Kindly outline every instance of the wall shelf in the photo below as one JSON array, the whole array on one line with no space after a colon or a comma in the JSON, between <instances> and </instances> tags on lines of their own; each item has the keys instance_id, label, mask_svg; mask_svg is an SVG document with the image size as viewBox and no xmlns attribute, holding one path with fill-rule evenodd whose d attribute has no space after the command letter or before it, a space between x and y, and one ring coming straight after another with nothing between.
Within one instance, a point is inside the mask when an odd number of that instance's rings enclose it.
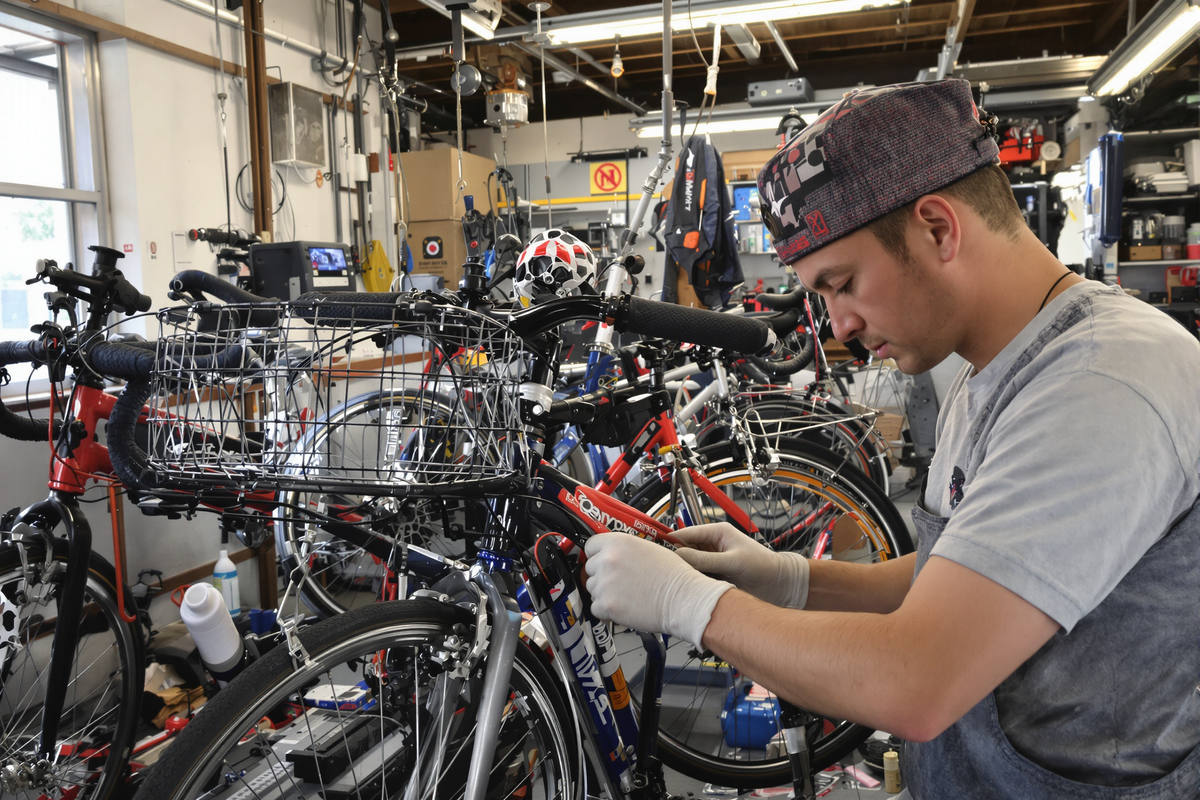
<instances>
[{"instance_id":1,"label":"wall shelf","mask_svg":"<svg viewBox=\"0 0 1200 800\"><path fill-rule=\"evenodd\" d=\"M1192 138L1200 138L1200 128L1181 128L1144 131L1127 131L1122 134L1127 141L1132 140L1139 143L1148 142L1154 143L1175 141Z\"/></svg>"},{"instance_id":2,"label":"wall shelf","mask_svg":"<svg viewBox=\"0 0 1200 800\"><path fill-rule=\"evenodd\" d=\"M1191 193L1172 194L1154 195L1145 195L1133 197L1127 197L1123 199L1123 203L1149 203L1179 201L1195 200L1199 195L1195 192Z\"/></svg>"},{"instance_id":3,"label":"wall shelf","mask_svg":"<svg viewBox=\"0 0 1200 800\"><path fill-rule=\"evenodd\" d=\"M1154 266L1158 267L1171 266L1200 266L1200 259L1196 260L1191 260L1184 259L1180 260L1160 260L1138 261L1118 261L1118 270L1132 266Z\"/></svg>"}]
</instances>

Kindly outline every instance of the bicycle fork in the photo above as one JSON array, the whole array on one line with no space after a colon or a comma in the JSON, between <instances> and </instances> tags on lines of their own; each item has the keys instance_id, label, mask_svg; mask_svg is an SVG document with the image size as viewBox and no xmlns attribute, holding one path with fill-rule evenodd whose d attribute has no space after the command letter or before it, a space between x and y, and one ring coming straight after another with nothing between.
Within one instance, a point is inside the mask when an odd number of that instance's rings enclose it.
<instances>
[{"instance_id":1,"label":"bicycle fork","mask_svg":"<svg viewBox=\"0 0 1200 800\"><path fill-rule=\"evenodd\" d=\"M91 530L74 497L53 491L49 498L25 509L16 519L14 526L38 521L50 528L62 523L68 543L68 558L57 600L58 610L44 700L38 753L43 762L53 762L56 756L59 725L74 662L92 544ZM52 563L53 537L47 537L47 562ZM119 593L124 587L115 587Z\"/></svg>"}]
</instances>

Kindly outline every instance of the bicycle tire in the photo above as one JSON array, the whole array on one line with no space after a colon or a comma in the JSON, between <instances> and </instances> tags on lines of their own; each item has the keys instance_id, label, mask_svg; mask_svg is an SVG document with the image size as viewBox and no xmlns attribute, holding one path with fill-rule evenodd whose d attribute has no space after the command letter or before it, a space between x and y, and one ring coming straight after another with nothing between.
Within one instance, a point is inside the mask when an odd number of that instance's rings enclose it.
<instances>
[{"instance_id":1,"label":"bicycle tire","mask_svg":"<svg viewBox=\"0 0 1200 800\"><path fill-rule=\"evenodd\" d=\"M286 644L281 643L229 683L179 735L148 774L134 800L181 800L202 793L211 779L224 780L227 767L233 763L226 785L255 783L264 773L243 772L244 760L230 758L244 732L252 732L260 756L270 768L270 745L256 725L282 702L322 675L345 669L346 662L386 651L389 659L397 659L397 651L410 646L415 650L443 646L450 634L471 639L474 617L461 608L427 599L379 603L362 607L302 630L297 634L311 661L295 664ZM572 790L560 792L568 800L574 800L573 778L579 752L570 716L557 685L540 661L525 645L517 646L504 725L516 714L529 726L536 743L550 742L551 751L538 750L542 757L526 777L541 767L540 779ZM460 761L469 755L470 730L465 740L442 741L450 762L436 762L443 780L458 781L467 771ZM318 766L319 786L300 780L312 793L307 795L294 777L284 781L281 775L270 775L284 791L282 796L318 796L328 788ZM409 710L430 696L421 694L413 704L405 686L393 687L389 676L387 705ZM355 789L362 787L355 768L366 770L367 757L351 757L343 767L352 777ZM296 729L284 728L279 735L304 735L303 719L309 730L318 722L305 715L298 718ZM474 706L469 704L452 716L458 726L471 721ZM381 716L369 709L371 723L383 715L382 692L374 695ZM505 746L523 729L500 731ZM336 723L354 719L354 712L335 713ZM515 752L515 747L497 756L502 766ZM524 748L512 764L528 764ZM386 783L388 797L395 795L395 785ZM478 690L478 679L471 677L471 692ZM438 796L454 796L439 785ZM397 671L398 680L416 672ZM386 766L388 756L373 756ZM382 788L375 788L370 796L379 796ZM333 733L327 741L338 741Z\"/></svg>"},{"instance_id":2,"label":"bicycle tire","mask_svg":"<svg viewBox=\"0 0 1200 800\"><path fill-rule=\"evenodd\" d=\"M278 557L286 575L292 575L300 563L300 554L305 554L310 570L299 590L305 605L323 619L381 599L380 592L386 568L381 562L359 547L321 531L316 515L306 515L302 508L325 514L331 505L361 510L359 523L397 542L416 544L451 557L460 558L466 550L462 542L450 542L444 529L447 518L462 524L465 510L459 502L446 512L427 499L398 501L393 498L293 490L278 493L279 504L274 524ZM305 448L328 453L328 459L336 465L382 462L381 452L388 444L390 410L400 407L411 412L414 399L432 412L450 416L457 413L450 404L432 405L428 394L407 389L361 396L330 413L315 438L305 440Z\"/></svg>"},{"instance_id":3,"label":"bicycle tire","mask_svg":"<svg viewBox=\"0 0 1200 800\"><path fill-rule=\"evenodd\" d=\"M771 445L781 437L796 437L833 451L849 464L870 477L886 495L890 488L890 469L887 452L873 426L835 401L818 395L807 401L800 395L791 397L768 393L761 398L748 394L738 399L738 412L753 435L762 437ZM705 422L697 433L697 442L701 447L721 441L728 435L728 422L718 416Z\"/></svg>"},{"instance_id":4,"label":"bicycle tire","mask_svg":"<svg viewBox=\"0 0 1200 800\"><path fill-rule=\"evenodd\" d=\"M70 679L58 737L60 755L45 783L21 788L4 788L3 796L37 798L81 788L75 797L99 800L113 798L123 786L137 728L144 677L144 641L140 622L124 623L119 618L115 569L94 552L90 559L75 665ZM19 650L9 657L7 648L1 648L3 692L0 696L0 766L6 770L36 762L42 710L37 686L45 684L53 633L50 621L57 617L54 598L67 558L67 542L55 539L51 561L60 569L44 581L45 545L40 541L0 545L0 592L5 612L16 609ZM19 549L24 546L28 565L37 572L36 586L27 581ZM124 587L126 610L137 611L132 595ZM65 748L77 743L89 743L92 748ZM107 755L98 749L107 744Z\"/></svg>"},{"instance_id":5,"label":"bicycle tire","mask_svg":"<svg viewBox=\"0 0 1200 800\"><path fill-rule=\"evenodd\" d=\"M913 551L909 530L893 504L869 478L852 468L845 468L842 457L806 441L781 439L778 449L782 464L770 481L792 480L806 486L811 480L822 488L813 490L838 499L844 514L856 513L873 525L869 532L860 527L866 541L842 538L840 554L831 552L834 558L862 561L869 557L884 561ZM659 754L665 764L693 778L740 789L763 788L788 783L792 776L786 753L756 761L722 757L720 744L702 749L701 742L711 745L711 731L705 730L682 742L682 732L672 731L673 719L688 718L684 713L672 719L665 703L660 715ZM821 770L848 754L871 734L872 730L843 720L832 720L832 731L824 723L810 741L813 769ZM741 485L749 491L757 491L739 448L727 441L699 450L706 459L705 475L737 500L740 493L729 489ZM686 670L697 672L691 703L684 710L698 722L706 701L723 698L701 694L700 681L732 676L733 668L725 665L729 676L722 676L720 662L714 662L712 675L705 673L708 665L699 658L673 665L669 654L667 676L691 676ZM630 504L654 516L661 517L670 487L653 479L641 488ZM785 549L812 553L813 537L790 536ZM725 515L716 508L703 522L721 521ZM751 515L761 527L767 515L750 508ZM670 679L664 687L664 699L669 699L672 688ZM627 674L638 675L637 665L627 665ZM623 659L637 648L632 645L620 653ZM641 696L631 679L631 694L635 699ZM749 748L742 748L742 755L753 756ZM835 529L830 541L837 541L839 534ZM728 686L718 694L727 694ZM687 642L678 646L691 648Z\"/></svg>"}]
</instances>

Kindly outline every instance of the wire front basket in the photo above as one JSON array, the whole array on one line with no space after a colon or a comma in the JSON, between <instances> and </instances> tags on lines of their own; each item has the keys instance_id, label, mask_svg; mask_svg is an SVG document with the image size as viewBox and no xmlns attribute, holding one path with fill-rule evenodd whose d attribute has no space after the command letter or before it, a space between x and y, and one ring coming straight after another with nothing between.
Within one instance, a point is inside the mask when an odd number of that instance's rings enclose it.
<instances>
[{"instance_id":1,"label":"wire front basket","mask_svg":"<svg viewBox=\"0 0 1200 800\"><path fill-rule=\"evenodd\" d=\"M191 490L212 487L242 491L301 490L387 496L460 496L518 488L526 482L525 440L520 414L519 388L526 365L521 339L500 321L465 309L412 296L395 304L363 301L360 294L354 299L247 306L202 304L160 315L160 337L148 419L148 462L162 486Z\"/></svg>"}]
</instances>

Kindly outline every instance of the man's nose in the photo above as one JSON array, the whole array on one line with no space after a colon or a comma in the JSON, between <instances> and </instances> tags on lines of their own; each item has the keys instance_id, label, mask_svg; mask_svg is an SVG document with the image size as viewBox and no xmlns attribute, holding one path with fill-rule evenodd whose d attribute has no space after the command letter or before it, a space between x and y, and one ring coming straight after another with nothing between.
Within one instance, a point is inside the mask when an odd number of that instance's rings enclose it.
<instances>
[{"instance_id":1,"label":"man's nose","mask_svg":"<svg viewBox=\"0 0 1200 800\"><path fill-rule=\"evenodd\" d=\"M828 307L833 335L838 341L845 342L858 337L865 325L863 319L852 311L837 304L829 304Z\"/></svg>"}]
</instances>

